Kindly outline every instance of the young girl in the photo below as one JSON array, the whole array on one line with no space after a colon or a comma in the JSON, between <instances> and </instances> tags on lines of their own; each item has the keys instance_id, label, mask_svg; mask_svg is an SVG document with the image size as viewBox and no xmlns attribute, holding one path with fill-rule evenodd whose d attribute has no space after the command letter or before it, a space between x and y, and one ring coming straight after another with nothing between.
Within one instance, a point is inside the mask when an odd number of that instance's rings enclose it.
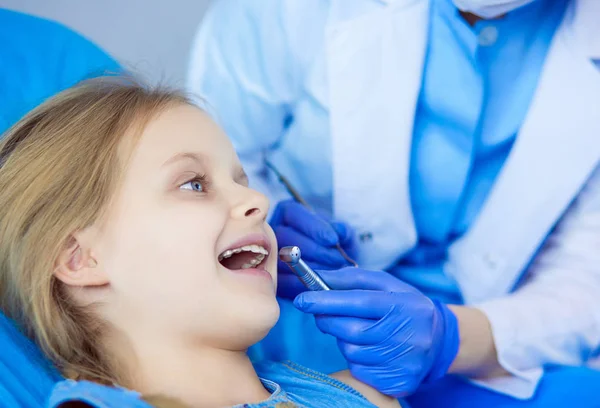
<instances>
[{"instance_id":1,"label":"young girl","mask_svg":"<svg viewBox=\"0 0 600 408\"><path fill-rule=\"evenodd\" d=\"M252 365L245 350L264 337L278 319L279 311L275 297L277 248L273 233L266 222L268 199L247 187L247 178L227 137L204 112L177 93L149 89L124 80L103 79L85 83L59 95L27 115L6 134L0 146L0 303L3 312L17 321L66 377L119 387L109 389L120 396L119 407L128 398L142 403L132 389L144 396L164 395L190 407L257 406L292 406L337 407L398 406L397 402L356 381L346 371L328 377L291 363ZM99 387L90 383L68 381L57 385L50 406L73 399L101 405L90 397Z\"/></svg>"}]
</instances>

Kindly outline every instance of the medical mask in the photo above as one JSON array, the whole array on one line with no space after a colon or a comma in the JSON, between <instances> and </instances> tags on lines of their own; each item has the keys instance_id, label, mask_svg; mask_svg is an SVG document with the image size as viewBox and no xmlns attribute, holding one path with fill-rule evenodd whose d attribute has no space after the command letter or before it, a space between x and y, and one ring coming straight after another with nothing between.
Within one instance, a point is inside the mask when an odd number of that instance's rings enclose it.
<instances>
[{"instance_id":1,"label":"medical mask","mask_svg":"<svg viewBox=\"0 0 600 408\"><path fill-rule=\"evenodd\" d=\"M452 0L457 8L462 11L471 13L486 19L495 18L514 10L519 7L532 2L536 0Z\"/></svg>"}]
</instances>

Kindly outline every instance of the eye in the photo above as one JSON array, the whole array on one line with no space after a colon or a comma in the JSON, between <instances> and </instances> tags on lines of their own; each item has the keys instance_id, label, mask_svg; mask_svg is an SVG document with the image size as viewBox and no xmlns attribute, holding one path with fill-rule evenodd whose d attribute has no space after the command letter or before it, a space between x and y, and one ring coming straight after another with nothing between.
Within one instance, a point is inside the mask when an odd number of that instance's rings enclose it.
<instances>
[{"instance_id":1,"label":"eye","mask_svg":"<svg viewBox=\"0 0 600 408\"><path fill-rule=\"evenodd\" d=\"M208 184L206 178L203 176L199 176L185 183L180 186L180 189L185 190L189 190L195 192L203 193L207 191Z\"/></svg>"}]
</instances>

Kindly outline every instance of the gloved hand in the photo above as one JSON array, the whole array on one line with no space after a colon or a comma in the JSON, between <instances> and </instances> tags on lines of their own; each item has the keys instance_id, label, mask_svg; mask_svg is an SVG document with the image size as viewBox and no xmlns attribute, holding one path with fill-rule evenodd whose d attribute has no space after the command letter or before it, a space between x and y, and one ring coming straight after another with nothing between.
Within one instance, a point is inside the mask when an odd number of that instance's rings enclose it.
<instances>
[{"instance_id":1,"label":"gloved hand","mask_svg":"<svg viewBox=\"0 0 600 408\"><path fill-rule=\"evenodd\" d=\"M349 364L349 368L354 377L387 395L402 397L413 393L423 381L432 381L443 377L457 355L459 344L458 326L456 317L444 304L431 300L413 287L382 271L371 271L358 268L345 268L337 271L318 271L322 278L334 290L301 293L294 301L295 306L303 312L314 314L318 328L323 332L335 336L338 340L338 345Z\"/></svg>"},{"instance_id":2,"label":"gloved hand","mask_svg":"<svg viewBox=\"0 0 600 408\"><path fill-rule=\"evenodd\" d=\"M276 235L279 248L287 246L298 246L302 252L302 259L314 269L337 269L350 265L335 247L338 242L351 257L353 252L353 232L346 224L339 222L333 222L320 215L314 213L293 200L287 200L279 203L274 211L270 224ZM279 261L278 268L278 296L291 299L306 289L285 263Z\"/></svg>"}]
</instances>

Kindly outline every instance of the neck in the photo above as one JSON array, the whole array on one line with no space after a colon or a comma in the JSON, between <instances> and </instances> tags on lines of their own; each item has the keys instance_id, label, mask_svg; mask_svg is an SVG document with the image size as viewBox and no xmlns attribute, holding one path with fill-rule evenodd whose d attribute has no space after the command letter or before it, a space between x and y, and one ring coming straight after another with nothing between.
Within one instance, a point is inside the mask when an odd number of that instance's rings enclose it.
<instances>
[{"instance_id":1,"label":"neck","mask_svg":"<svg viewBox=\"0 0 600 408\"><path fill-rule=\"evenodd\" d=\"M180 342L176 343L152 336L139 336L140 341L132 341L124 348L126 342L112 342L110 349L118 352L114 355L119 359L121 368L127 373L133 373L130 384L123 384L147 396L162 395L177 399L193 407L219 407L247 403L257 403L268 398L270 394L261 383L245 351L231 351L203 345Z\"/></svg>"},{"instance_id":2,"label":"neck","mask_svg":"<svg viewBox=\"0 0 600 408\"><path fill-rule=\"evenodd\" d=\"M478 22L482 20L487 20L482 17L479 16L471 13L460 11L459 12L461 15L470 26L473 26ZM504 15L495 18L492 20L496 20L504 18Z\"/></svg>"}]
</instances>

